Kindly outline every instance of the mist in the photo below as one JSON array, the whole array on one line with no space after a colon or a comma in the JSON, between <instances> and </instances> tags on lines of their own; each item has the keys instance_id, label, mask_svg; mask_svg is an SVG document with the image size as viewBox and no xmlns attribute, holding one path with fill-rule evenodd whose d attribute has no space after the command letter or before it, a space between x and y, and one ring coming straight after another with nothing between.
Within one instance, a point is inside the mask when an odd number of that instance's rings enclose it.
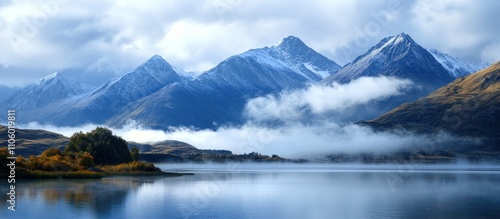
<instances>
[{"instance_id":1,"label":"mist","mask_svg":"<svg viewBox=\"0 0 500 219\"><path fill-rule=\"evenodd\" d=\"M216 130L196 130L189 128L173 128L167 131L148 129L132 123L118 129L109 127L114 133L128 141L143 143L151 143L166 140L176 140L188 143L200 149L226 149L238 154L256 152L269 155L274 154L285 157L294 158L315 157L335 153L388 153L403 149L418 147L431 148L438 144L458 140L455 136L444 133L438 133L430 135L417 135L407 131L384 132L374 132L371 128L353 124L343 126L330 122L310 126L298 123L272 128L249 124L239 127L222 127ZM59 127L31 123L20 127L28 129L42 129L58 133L68 137L77 131L87 132L104 125L90 124L79 127Z\"/></svg>"},{"instance_id":2,"label":"mist","mask_svg":"<svg viewBox=\"0 0 500 219\"><path fill-rule=\"evenodd\" d=\"M279 120L288 122L300 119L306 111L316 115L331 112L341 112L350 108L369 103L373 101L382 100L392 96L401 95L404 90L412 86L412 82L409 80L398 79L390 77L362 77L354 80L347 84L340 84L334 83L329 86L313 85L305 89L292 92L283 92L277 96L269 95L248 100L245 110L245 115L250 119L254 121Z\"/></svg>"},{"instance_id":3,"label":"mist","mask_svg":"<svg viewBox=\"0 0 500 219\"><path fill-rule=\"evenodd\" d=\"M406 131L376 132L370 128L354 124L340 124L326 119L307 123L301 122L304 116L302 112L305 108L313 114L340 111L376 100L382 100L391 96L400 95L402 91L412 85L411 81L385 77L361 78L344 85L334 84L330 86L323 86L315 85L303 90L292 92L284 92L277 96L267 96L251 99L246 103L245 114L248 118L248 122L240 126L223 126L215 130L207 129L201 130L183 127L177 127L166 130L154 130L133 121L120 128L107 127L115 134L127 140L141 143L150 143L167 140L176 140L185 142L201 149L226 149L238 154L256 152L269 155L274 154L289 158L299 158L320 156L335 153L386 153L415 147L432 148L442 143L460 139L445 133L437 133L430 135L419 135ZM30 123L19 127L30 129L43 129L62 134L69 137L76 132L88 132L99 126L107 126L96 124L88 124L78 127L59 127ZM281 125L271 126L262 125L261 120L278 119L282 121Z\"/></svg>"}]
</instances>

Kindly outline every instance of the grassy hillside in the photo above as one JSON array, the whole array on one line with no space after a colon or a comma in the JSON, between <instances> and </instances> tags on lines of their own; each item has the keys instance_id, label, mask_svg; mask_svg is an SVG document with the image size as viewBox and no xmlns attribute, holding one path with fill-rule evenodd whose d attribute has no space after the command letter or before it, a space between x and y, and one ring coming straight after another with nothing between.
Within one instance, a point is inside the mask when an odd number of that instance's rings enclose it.
<instances>
[{"instance_id":1,"label":"grassy hillside","mask_svg":"<svg viewBox=\"0 0 500 219\"><path fill-rule=\"evenodd\" d=\"M49 148L55 147L61 150L68 144L69 140L70 139L60 134L55 133L43 130L34 130L20 129L16 129L16 155L21 155L27 157L30 155L40 155L41 153ZM7 138L0 138L0 145L7 146ZM7 127L0 125L0 133L7 133Z\"/></svg>"},{"instance_id":2,"label":"grassy hillside","mask_svg":"<svg viewBox=\"0 0 500 219\"><path fill-rule=\"evenodd\" d=\"M500 61L490 67L465 77L459 78L425 97L413 102L404 104L398 107L374 120L363 123L381 129L387 129L400 127L419 132L433 132L442 130L462 136L482 137L486 139L486 143L493 146L499 144L498 140L500 137Z\"/></svg>"}]
</instances>

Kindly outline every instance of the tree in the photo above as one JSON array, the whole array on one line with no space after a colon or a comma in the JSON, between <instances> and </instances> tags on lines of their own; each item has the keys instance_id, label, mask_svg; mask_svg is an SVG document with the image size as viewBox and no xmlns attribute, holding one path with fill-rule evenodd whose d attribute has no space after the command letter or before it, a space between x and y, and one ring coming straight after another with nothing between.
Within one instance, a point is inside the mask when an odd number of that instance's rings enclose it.
<instances>
[{"instance_id":1,"label":"tree","mask_svg":"<svg viewBox=\"0 0 500 219\"><path fill-rule=\"evenodd\" d=\"M80 132L75 133L70 137L70 141L68 145L66 147L64 151L65 153L74 152L87 151L89 144L90 143L86 137L86 135L80 131Z\"/></svg>"},{"instance_id":2,"label":"tree","mask_svg":"<svg viewBox=\"0 0 500 219\"><path fill-rule=\"evenodd\" d=\"M134 146L133 148L132 148L130 153L133 160L134 161L138 161L139 159L139 152L138 148Z\"/></svg>"},{"instance_id":3,"label":"tree","mask_svg":"<svg viewBox=\"0 0 500 219\"><path fill-rule=\"evenodd\" d=\"M86 152L85 152L80 156L78 157L79 165L87 169L88 168L92 167L94 164L94 159L90 153Z\"/></svg>"},{"instance_id":4,"label":"tree","mask_svg":"<svg viewBox=\"0 0 500 219\"><path fill-rule=\"evenodd\" d=\"M120 137L113 135L111 130L101 127L97 127L97 128L85 134L81 132L73 134L70 139L70 143L66 146L65 151L66 153L75 152L81 153L84 152L88 152L94 159L94 163L98 165L103 164L111 164L111 165L130 162L133 161L126 141Z\"/></svg>"}]
</instances>

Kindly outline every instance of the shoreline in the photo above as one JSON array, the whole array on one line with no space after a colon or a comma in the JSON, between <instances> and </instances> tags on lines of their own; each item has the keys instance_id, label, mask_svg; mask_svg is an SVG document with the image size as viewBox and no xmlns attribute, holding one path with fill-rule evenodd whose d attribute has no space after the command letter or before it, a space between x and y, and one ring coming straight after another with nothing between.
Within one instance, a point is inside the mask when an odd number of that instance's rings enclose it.
<instances>
[{"instance_id":1,"label":"shoreline","mask_svg":"<svg viewBox=\"0 0 500 219\"><path fill-rule=\"evenodd\" d=\"M105 172L83 171L61 172L32 171L29 173L21 173L16 176L16 179L100 179L108 177L133 176L132 177L152 176L167 177L179 177L189 175L195 175L192 173L164 172L165 171L155 172L142 171L122 172ZM0 177L4 177L8 175L2 174Z\"/></svg>"}]
</instances>

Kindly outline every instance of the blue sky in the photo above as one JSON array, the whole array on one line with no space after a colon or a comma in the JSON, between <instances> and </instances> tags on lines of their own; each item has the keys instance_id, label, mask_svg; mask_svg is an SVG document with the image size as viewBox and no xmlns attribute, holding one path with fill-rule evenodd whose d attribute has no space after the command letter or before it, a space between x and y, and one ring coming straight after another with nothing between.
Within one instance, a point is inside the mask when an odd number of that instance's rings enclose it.
<instances>
[{"instance_id":1,"label":"blue sky","mask_svg":"<svg viewBox=\"0 0 500 219\"><path fill-rule=\"evenodd\" d=\"M155 54L161 55L171 64L189 71L205 71L230 56L250 49L274 45L287 35L295 35L315 50L342 65L347 63L373 46L382 38L404 32L412 36L416 42L427 48L433 48L472 62L494 62L500 60L500 31L497 14L500 7L500 1L492 0L475 1L471 0L385 0L319 1L210 0L204 1L191 0L145 1L53 0L39 1L12 0L0 2L0 73L2 77L0 88L1 98L24 85L54 72L59 72L87 83L97 85L109 79L126 73Z\"/></svg>"}]
</instances>

